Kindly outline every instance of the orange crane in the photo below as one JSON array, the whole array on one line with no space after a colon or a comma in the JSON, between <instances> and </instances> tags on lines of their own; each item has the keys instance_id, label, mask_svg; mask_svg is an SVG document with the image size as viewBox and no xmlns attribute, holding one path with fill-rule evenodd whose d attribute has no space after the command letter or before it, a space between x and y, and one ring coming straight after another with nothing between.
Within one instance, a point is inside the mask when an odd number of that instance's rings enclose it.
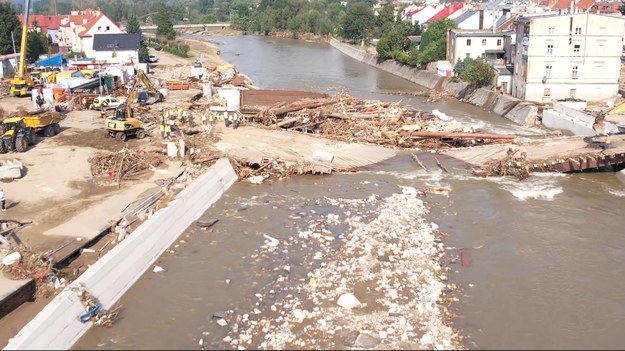
<instances>
[{"instance_id":1,"label":"orange crane","mask_svg":"<svg viewBox=\"0 0 625 351\"><path fill-rule=\"evenodd\" d=\"M19 65L18 69L18 73L11 81L10 94L17 97L30 95L34 86L34 82L27 72L25 63L28 31L28 22L30 9L30 0L25 0L24 19L22 30Z\"/></svg>"}]
</instances>

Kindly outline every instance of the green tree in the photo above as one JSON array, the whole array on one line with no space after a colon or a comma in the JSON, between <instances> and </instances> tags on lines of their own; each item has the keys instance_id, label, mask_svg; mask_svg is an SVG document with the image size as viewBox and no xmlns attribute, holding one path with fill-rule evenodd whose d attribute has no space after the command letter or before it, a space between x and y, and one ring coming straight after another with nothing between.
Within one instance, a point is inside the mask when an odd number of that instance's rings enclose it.
<instances>
[{"instance_id":1,"label":"green tree","mask_svg":"<svg viewBox=\"0 0 625 351\"><path fill-rule=\"evenodd\" d=\"M208 14L212 12L213 10L214 4L214 0L199 0L198 2L198 6L200 13L204 14Z\"/></svg>"},{"instance_id":2,"label":"green tree","mask_svg":"<svg viewBox=\"0 0 625 351\"><path fill-rule=\"evenodd\" d=\"M21 33L21 29L22 27L16 14L12 6L8 3L2 2L0 5L0 54L6 54L13 53L13 43L11 33L13 32L16 45L16 51L20 51Z\"/></svg>"},{"instance_id":3,"label":"green tree","mask_svg":"<svg viewBox=\"0 0 625 351\"><path fill-rule=\"evenodd\" d=\"M457 25L452 20L445 18L431 24L422 36L419 51L414 60L417 66L424 69L428 63L440 60L444 60L446 56L446 50L447 32L451 29L457 28Z\"/></svg>"},{"instance_id":4,"label":"green tree","mask_svg":"<svg viewBox=\"0 0 625 351\"><path fill-rule=\"evenodd\" d=\"M377 25L382 26L386 23L394 23L395 21L394 8L393 4L389 2L385 4L377 17L379 24Z\"/></svg>"},{"instance_id":5,"label":"green tree","mask_svg":"<svg viewBox=\"0 0 625 351\"><path fill-rule=\"evenodd\" d=\"M135 14L129 16L126 27L126 32L129 33L142 33L140 26L140 24Z\"/></svg>"},{"instance_id":6,"label":"green tree","mask_svg":"<svg viewBox=\"0 0 625 351\"><path fill-rule=\"evenodd\" d=\"M342 33L345 38L354 39L364 39L373 26L375 20L373 12L367 3L361 2L352 3L350 2L347 7L346 15L342 22Z\"/></svg>"},{"instance_id":7,"label":"green tree","mask_svg":"<svg viewBox=\"0 0 625 351\"><path fill-rule=\"evenodd\" d=\"M159 36L162 36L172 41L176 36L176 32L174 31L172 17L168 6L164 4L160 4L157 16L158 25L156 34Z\"/></svg>"},{"instance_id":8,"label":"green tree","mask_svg":"<svg viewBox=\"0 0 625 351\"><path fill-rule=\"evenodd\" d=\"M393 23L386 23L382 28L382 33L385 33L380 38L376 48L378 55L383 58L396 59L403 52L407 49L409 49L409 41L401 25L397 25Z\"/></svg>"},{"instance_id":9,"label":"green tree","mask_svg":"<svg viewBox=\"0 0 625 351\"><path fill-rule=\"evenodd\" d=\"M234 0L230 6L231 21L231 25L235 28L245 31L250 31L252 26L252 13L248 5L241 0Z\"/></svg>"},{"instance_id":10,"label":"green tree","mask_svg":"<svg viewBox=\"0 0 625 351\"><path fill-rule=\"evenodd\" d=\"M495 71L493 67L482 58L477 58L479 59L469 61L464 63L464 67L460 75L462 79L468 82L475 87L481 87L492 83L495 76Z\"/></svg>"},{"instance_id":11,"label":"green tree","mask_svg":"<svg viewBox=\"0 0 625 351\"><path fill-rule=\"evenodd\" d=\"M48 41L48 36L41 32L34 30L30 30L27 37L26 58L35 61L39 59L40 55L47 53L49 48ZM33 22L33 27L37 26L35 22Z\"/></svg>"},{"instance_id":12,"label":"green tree","mask_svg":"<svg viewBox=\"0 0 625 351\"><path fill-rule=\"evenodd\" d=\"M452 20L445 18L435 22L430 25L422 36L420 45L420 49L423 50L429 45L436 42L446 44L447 33L450 29L454 29L458 27Z\"/></svg>"}]
</instances>

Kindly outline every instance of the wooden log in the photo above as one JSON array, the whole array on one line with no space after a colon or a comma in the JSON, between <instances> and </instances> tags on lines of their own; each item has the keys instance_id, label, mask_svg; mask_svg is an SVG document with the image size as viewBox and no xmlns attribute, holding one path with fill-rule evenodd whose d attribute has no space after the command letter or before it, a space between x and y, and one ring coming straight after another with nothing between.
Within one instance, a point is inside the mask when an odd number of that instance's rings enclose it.
<instances>
[{"instance_id":1,"label":"wooden log","mask_svg":"<svg viewBox=\"0 0 625 351\"><path fill-rule=\"evenodd\" d=\"M514 140L516 136L515 135L505 134L478 133L449 132L440 132L418 131L411 132L405 133L407 137L418 138L458 138L481 139L501 139Z\"/></svg>"},{"instance_id":2,"label":"wooden log","mask_svg":"<svg viewBox=\"0 0 625 351\"><path fill-rule=\"evenodd\" d=\"M449 173L447 169L442 165L438 159L438 158L435 157L436 162L438 167L442 169L445 173Z\"/></svg>"},{"instance_id":3,"label":"wooden log","mask_svg":"<svg viewBox=\"0 0 625 351\"><path fill-rule=\"evenodd\" d=\"M312 102L299 105L294 105L288 106L281 108L275 109L271 109L268 111L277 116L291 112L299 111L303 109L310 108L308 109L316 108L327 105L335 103L335 101L331 100L326 100L321 102L317 101Z\"/></svg>"},{"instance_id":4,"label":"wooden log","mask_svg":"<svg viewBox=\"0 0 625 351\"><path fill-rule=\"evenodd\" d=\"M290 124L294 122L299 122L301 121L301 117L297 116L297 117L286 118L281 121L270 126L271 127L276 127L274 128L282 127L286 125Z\"/></svg>"},{"instance_id":5,"label":"wooden log","mask_svg":"<svg viewBox=\"0 0 625 351\"><path fill-rule=\"evenodd\" d=\"M326 117L339 119L352 120L365 120L374 119L379 116L379 113L355 113L357 112L349 113L331 112L327 114L325 114Z\"/></svg>"},{"instance_id":6,"label":"wooden log","mask_svg":"<svg viewBox=\"0 0 625 351\"><path fill-rule=\"evenodd\" d=\"M419 164L419 166L425 170L426 170L426 168L423 164L419 159L416 154L412 153L411 154L412 158Z\"/></svg>"}]
</instances>

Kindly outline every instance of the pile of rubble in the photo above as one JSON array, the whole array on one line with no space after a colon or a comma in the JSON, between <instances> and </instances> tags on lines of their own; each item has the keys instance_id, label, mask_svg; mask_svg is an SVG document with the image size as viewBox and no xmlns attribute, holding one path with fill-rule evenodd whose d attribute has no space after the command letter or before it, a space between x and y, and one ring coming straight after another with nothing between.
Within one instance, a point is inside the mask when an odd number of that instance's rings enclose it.
<instances>
[{"instance_id":1,"label":"pile of rubble","mask_svg":"<svg viewBox=\"0 0 625 351\"><path fill-rule=\"evenodd\" d=\"M326 215L299 213L292 219L308 217L308 230L300 230L299 234L283 241L264 235L267 239L257 255L252 256L257 262L286 260L297 252L306 256L297 266L275 267L275 279L255 294L256 300L251 311L232 311L213 315L219 325L231 327L230 331L217 348L290 349L334 349L341 348L384 349L460 349L462 340L460 334L450 326L453 315L447 308L455 299L452 295L457 286L447 281L448 269L442 266L446 256L446 249L437 225L426 220L427 208L419 198L425 193L414 188L403 188L402 192L383 199L373 195L366 199L337 199L325 198L318 204L343 210ZM327 229L348 226L349 230L343 232Z\"/></svg>"}]
</instances>

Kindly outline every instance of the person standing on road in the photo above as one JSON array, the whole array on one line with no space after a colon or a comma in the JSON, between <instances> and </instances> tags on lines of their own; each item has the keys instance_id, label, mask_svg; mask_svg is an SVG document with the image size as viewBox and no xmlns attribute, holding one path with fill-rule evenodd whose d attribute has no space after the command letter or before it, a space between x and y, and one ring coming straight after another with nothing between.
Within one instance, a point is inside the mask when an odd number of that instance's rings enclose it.
<instances>
[{"instance_id":1,"label":"person standing on road","mask_svg":"<svg viewBox=\"0 0 625 351\"><path fill-rule=\"evenodd\" d=\"M6 194L3 189L0 189L0 197L1 207L2 211L6 211L5 205L6 203Z\"/></svg>"}]
</instances>

